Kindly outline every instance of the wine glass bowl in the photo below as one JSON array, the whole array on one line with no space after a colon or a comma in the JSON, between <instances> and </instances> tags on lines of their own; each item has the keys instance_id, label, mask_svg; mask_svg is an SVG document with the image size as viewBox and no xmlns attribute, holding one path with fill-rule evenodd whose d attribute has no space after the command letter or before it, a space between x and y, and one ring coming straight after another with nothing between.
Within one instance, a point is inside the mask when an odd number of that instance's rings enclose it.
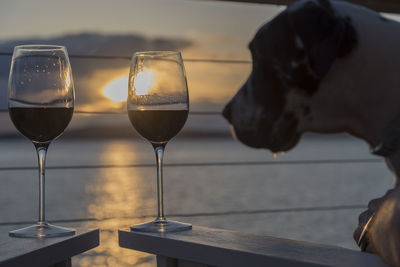
<instances>
[{"instance_id":1,"label":"wine glass bowl","mask_svg":"<svg viewBox=\"0 0 400 267\"><path fill-rule=\"evenodd\" d=\"M20 133L32 141L37 151L39 170L39 215L38 222L34 225L10 232L9 236L20 237L46 237L72 235L76 230L51 225L45 221L45 161L48 147L51 142L62 134L72 118L74 107L74 90L71 69L66 48L62 46L46 45L23 45L15 47L12 59L9 81L8 109L11 120Z\"/></svg>"},{"instance_id":2,"label":"wine glass bowl","mask_svg":"<svg viewBox=\"0 0 400 267\"><path fill-rule=\"evenodd\" d=\"M179 231L191 229L191 225L189 224L167 220L164 214L163 195L163 159L165 146L174 136L178 134L186 122L189 110L189 101L186 77L182 59L180 52L165 51L136 52L132 59L129 80L127 106L128 114L130 121L139 134L148 140L152 145L156 154L157 172L157 187L158 213L156 219L151 222L131 227L131 231L160 232L164 232Z\"/></svg>"}]
</instances>

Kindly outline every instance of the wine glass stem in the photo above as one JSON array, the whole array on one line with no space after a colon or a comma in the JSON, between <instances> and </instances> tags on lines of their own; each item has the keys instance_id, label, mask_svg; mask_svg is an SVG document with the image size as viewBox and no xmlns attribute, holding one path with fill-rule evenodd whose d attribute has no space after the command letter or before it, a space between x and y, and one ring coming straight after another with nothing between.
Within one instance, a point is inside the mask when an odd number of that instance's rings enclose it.
<instances>
[{"instance_id":1,"label":"wine glass stem","mask_svg":"<svg viewBox=\"0 0 400 267\"><path fill-rule=\"evenodd\" d=\"M45 222L45 163L47 151L49 144L50 143L34 143L37 153L38 157L39 175L39 214L38 223L41 224Z\"/></svg>"},{"instance_id":2,"label":"wine glass stem","mask_svg":"<svg viewBox=\"0 0 400 267\"><path fill-rule=\"evenodd\" d=\"M164 213L163 192L163 162L164 150L166 145L166 141L165 143L154 143L153 146L156 155L157 169L157 189L158 209L158 214L156 220L158 221L162 220L166 220Z\"/></svg>"}]
</instances>

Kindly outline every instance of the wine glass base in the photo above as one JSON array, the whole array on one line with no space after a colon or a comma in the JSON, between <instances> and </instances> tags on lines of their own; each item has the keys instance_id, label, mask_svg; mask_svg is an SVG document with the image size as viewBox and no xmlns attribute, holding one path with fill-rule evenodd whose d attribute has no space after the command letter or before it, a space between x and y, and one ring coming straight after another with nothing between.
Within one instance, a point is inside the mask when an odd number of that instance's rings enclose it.
<instances>
[{"instance_id":1,"label":"wine glass base","mask_svg":"<svg viewBox=\"0 0 400 267\"><path fill-rule=\"evenodd\" d=\"M73 235L77 232L73 229L71 229L57 226L46 223L38 223L24 228L12 231L9 232L9 236L14 237L23 237L36 238L55 237L68 236Z\"/></svg>"},{"instance_id":2,"label":"wine glass base","mask_svg":"<svg viewBox=\"0 0 400 267\"><path fill-rule=\"evenodd\" d=\"M144 232L163 232L161 233L170 232L176 232L190 230L192 229L192 225L190 224L169 220L155 220L155 221L133 226L130 227L131 231Z\"/></svg>"}]
</instances>

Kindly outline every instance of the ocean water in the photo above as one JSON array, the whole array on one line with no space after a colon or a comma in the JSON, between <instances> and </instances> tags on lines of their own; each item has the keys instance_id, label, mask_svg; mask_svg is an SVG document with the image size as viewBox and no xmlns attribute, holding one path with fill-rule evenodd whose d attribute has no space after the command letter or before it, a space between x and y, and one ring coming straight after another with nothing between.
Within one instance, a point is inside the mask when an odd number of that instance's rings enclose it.
<instances>
[{"instance_id":1,"label":"ocean water","mask_svg":"<svg viewBox=\"0 0 400 267\"><path fill-rule=\"evenodd\" d=\"M298 211L292 209L301 208L349 205L366 205L370 199L383 195L392 183L392 175L382 161L362 163L335 163L311 164L303 161L324 160L379 159L369 154L367 144L346 136L323 137L307 135L294 150L275 159L269 151L251 149L230 138L189 138L177 137L168 144L165 156L165 205L167 217L197 225L328 244L357 249L351 234L356 225L361 208ZM49 167L61 167L47 170L46 191L46 212L48 221L57 221L58 226L101 228L101 246L72 259L75 266L155 266L155 256L118 247L116 230L153 219L156 212L156 184L154 162L154 154L150 145L143 139L105 139L91 140L60 138L50 146L47 163ZM11 170L4 167L35 167L37 163L33 145L25 139L4 139L0 140L0 234L6 235L9 230L23 227L25 222L34 221L37 217L37 204L38 190L37 169ZM249 162L268 161L265 165L219 164L233 162ZM130 164L146 164L142 167L129 167ZM108 168L83 168L89 166L104 166ZM297 164L287 164L288 161L302 161ZM185 166L168 165L184 162ZM64 166L77 166L80 168L60 168ZM190 163L211 163L200 166Z\"/></svg>"}]
</instances>

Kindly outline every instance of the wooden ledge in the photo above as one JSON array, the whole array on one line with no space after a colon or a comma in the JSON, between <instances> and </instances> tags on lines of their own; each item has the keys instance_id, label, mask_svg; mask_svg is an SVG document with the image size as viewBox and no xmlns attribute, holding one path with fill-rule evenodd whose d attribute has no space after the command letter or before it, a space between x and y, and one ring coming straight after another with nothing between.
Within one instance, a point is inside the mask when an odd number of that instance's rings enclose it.
<instances>
[{"instance_id":1,"label":"wooden ledge","mask_svg":"<svg viewBox=\"0 0 400 267\"><path fill-rule=\"evenodd\" d=\"M58 266L69 266L71 257L91 249L99 245L99 229L87 230L79 229L76 235L64 237L57 237L37 239L33 238L21 238L9 237L7 233L1 233L0 238L0 267L19 266L23 266L38 267L55 265L58 263L67 262L63 265L61 264Z\"/></svg>"},{"instance_id":2,"label":"wooden ledge","mask_svg":"<svg viewBox=\"0 0 400 267\"><path fill-rule=\"evenodd\" d=\"M128 230L119 230L119 246L158 255L158 259L169 259L169 264L159 264L159 266L179 266L178 261L191 262L188 266L297 266L386 266L377 256L370 254L344 248L285 239L247 234L232 231L193 226L192 230L174 233L148 233L132 232Z\"/></svg>"}]
</instances>

